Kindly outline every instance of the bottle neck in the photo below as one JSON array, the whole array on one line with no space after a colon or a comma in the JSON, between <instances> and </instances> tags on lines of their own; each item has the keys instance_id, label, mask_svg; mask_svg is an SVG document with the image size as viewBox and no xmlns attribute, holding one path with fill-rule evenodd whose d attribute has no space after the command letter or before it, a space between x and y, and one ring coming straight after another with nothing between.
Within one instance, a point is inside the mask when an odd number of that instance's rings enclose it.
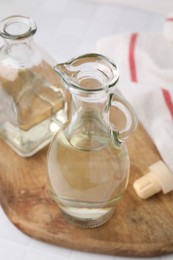
<instances>
[{"instance_id":1,"label":"bottle neck","mask_svg":"<svg viewBox=\"0 0 173 260\"><path fill-rule=\"evenodd\" d=\"M33 40L33 37L28 37L26 38L21 40L17 40L5 39L4 40L5 43L3 49L2 47L2 52L3 54L10 63L10 67L11 66L15 68L29 68L40 63L41 61L41 56L40 52L35 44Z\"/></svg>"},{"instance_id":2,"label":"bottle neck","mask_svg":"<svg viewBox=\"0 0 173 260\"><path fill-rule=\"evenodd\" d=\"M4 45L1 49L1 58L3 55L3 61L5 58L7 66L10 63L10 67L21 68L19 67L26 68L31 67L34 65L38 64L40 60L40 55L33 41L33 36L36 32L37 28L35 23L31 18L22 16L10 16L12 17L8 17L0 22L0 35L4 40L5 44Z\"/></svg>"},{"instance_id":3,"label":"bottle neck","mask_svg":"<svg viewBox=\"0 0 173 260\"><path fill-rule=\"evenodd\" d=\"M31 37L27 37L23 39L8 39L4 38L4 46L6 46L6 48L16 47L17 46L21 46L25 45L28 46L28 47L33 45L33 36L29 36Z\"/></svg>"}]
</instances>

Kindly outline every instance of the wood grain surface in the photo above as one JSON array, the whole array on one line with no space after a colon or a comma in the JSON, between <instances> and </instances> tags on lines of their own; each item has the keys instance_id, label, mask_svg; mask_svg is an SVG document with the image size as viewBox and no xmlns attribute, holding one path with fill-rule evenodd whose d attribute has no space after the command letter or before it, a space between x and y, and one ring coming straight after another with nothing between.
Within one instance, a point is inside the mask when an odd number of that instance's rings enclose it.
<instances>
[{"instance_id":1,"label":"wood grain surface","mask_svg":"<svg viewBox=\"0 0 173 260\"><path fill-rule=\"evenodd\" d=\"M138 129L129 139L127 143L131 160L131 171L129 184L125 195L117 205L115 213L109 222L99 227L92 229L81 229L70 224L62 215L56 204L50 195L47 184L46 173L46 160L47 148L30 158L26 159L20 157L6 144L0 140L0 202L5 212L13 224L17 226L22 231L32 237L60 246L84 251L95 252L114 255L131 256L153 256L165 254L173 252L173 192L166 195L160 194L156 195L149 199L144 201L138 198L133 189L133 183L137 178L146 173L150 165L160 159L158 152L143 128L139 125Z\"/></svg>"}]
</instances>

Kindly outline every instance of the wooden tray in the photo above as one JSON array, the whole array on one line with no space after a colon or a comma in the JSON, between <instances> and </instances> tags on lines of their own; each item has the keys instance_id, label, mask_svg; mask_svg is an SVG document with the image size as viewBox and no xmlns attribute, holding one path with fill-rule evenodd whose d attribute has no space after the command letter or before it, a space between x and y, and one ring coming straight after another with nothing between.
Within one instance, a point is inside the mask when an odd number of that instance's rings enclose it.
<instances>
[{"instance_id":1,"label":"wooden tray","mask_svg":"<svg viewBox=\"0 0 173 260\"><path fill-rule=\"evenodd\" d=\"M56 204L49 194L46 179L46 160L47 148L43 150L32 158L25 159L18 156L2 141L0 141L0 202L4 210L11 221L15 225L23 232L35 238L64 247L80 250L114 255L131 256L153 256L165 254L173 252L173 192L166 195L159 194L145 201L138 198L132 187L134 180L146 173L150 165L160 159L160 157L155 147L141 126L139 126L136 132L128 141L128 146L131 159L131 172L129 184L126 192L123 198L117 205L115 213L111 220L102 226L94 229L81 229L71 225L61 214Z\"/></svg>"}]
</instances>

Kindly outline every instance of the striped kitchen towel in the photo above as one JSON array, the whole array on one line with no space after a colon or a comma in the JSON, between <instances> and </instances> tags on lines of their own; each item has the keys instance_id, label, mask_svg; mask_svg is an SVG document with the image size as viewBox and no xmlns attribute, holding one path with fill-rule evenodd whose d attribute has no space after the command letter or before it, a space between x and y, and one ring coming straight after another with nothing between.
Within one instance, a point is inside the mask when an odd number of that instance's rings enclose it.
<instances>
[{"instance_id":1,"label":"striped kitchen towel","mask_svg":"<svg viewBox=\"0 0 173 260\"><path fill-rule=\"evenodd\" d=\"M98 42L97 51L111 58L118 66L120 74L120 78L118 88L122 94L134 108L140 121L152 139L159 151L162 158L173 173L173 43L164 37L163 33L133 33L129 35L117 35L102 39ZM171 19L166 21L173 23ZM172 31L172 39L173 37L173 29Z\"/></svg>"}]
</instances>

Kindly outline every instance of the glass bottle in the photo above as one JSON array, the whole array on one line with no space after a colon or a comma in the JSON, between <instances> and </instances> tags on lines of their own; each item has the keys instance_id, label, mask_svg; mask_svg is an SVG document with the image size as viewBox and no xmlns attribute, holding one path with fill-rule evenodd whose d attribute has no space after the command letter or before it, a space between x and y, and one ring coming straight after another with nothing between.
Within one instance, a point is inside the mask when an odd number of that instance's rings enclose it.
<instances>
[{"instance_id":1,"label":"glass bottle","mask_svg":"<svg viewBox=\"0 0 173 260\"><path fill-rule=\"evenodd\" d=\"M130 163L127 148L124 141L135 128L137 124L137 120L132 108L123 98L114 94L115 86L119 77L116 65L106 57L98 54L87 54L76 58L66 63L57 65L56 70L63 78L66 84L67 89L72 94L71 101L70 118L59 130L51 143L48 154L48 179L51 192L55 200L66 217L78 226L85 227L95 227L100 225L107 221L112 215L114 211L115 205L121 198L127 186L129 175L129 171ZM116 127L110 120L110 110L111 106L118 107L124 114L127 120L125 128L118 132Z\"/></svg>"},{"instance_id":2,"label":"glass bottle","mask_svg":"<svg viewBox=\"0 0 173 260\"><path fill-rule=\"evenodd\" d=\"M22 16L12 16L5 19L0 22L0 35L4 40L4 44L0 50L0 136L21 156L27 157L34 154L50 142L53 134L59 129L60 125L66 121L66 113L67 105L65 99L65 93L63 87L63 83L61 79L57 74L52 67L55 63L51 57L45 52L33 41L33 37L37 29L35 22L31 18Z\"/></svg>"}]
</instances>

